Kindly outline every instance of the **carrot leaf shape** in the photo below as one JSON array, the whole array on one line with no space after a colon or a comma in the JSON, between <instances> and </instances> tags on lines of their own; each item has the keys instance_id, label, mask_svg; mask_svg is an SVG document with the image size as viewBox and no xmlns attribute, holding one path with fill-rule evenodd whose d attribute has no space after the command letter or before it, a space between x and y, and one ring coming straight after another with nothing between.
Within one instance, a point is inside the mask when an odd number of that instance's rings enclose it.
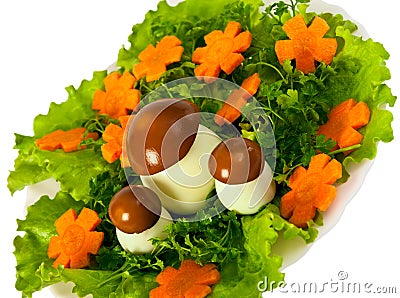
<instances>
[{"instance_id":1,"label":"carrot leaf shape","mask_svg":"<svg viewBox=\"0 0 400 298\"><path fill-rule=\"evenodd\" d=\"M103 133L102 138L106 143L101 146L101 150L103 158L108 162L112 163L121 157L122 151L123 137L124 133L128 120L132 116L121 116L119 118L121 126L111 123L106 127Z\"/></svg>"},{"instance_id":2,"label":"carrot leaf shape","mask_svg":"<svg viewBox=\"0 0 400 298\"><path fill-rule=\"evenodd\" d=\"M329 26L323 18L316 16L308 28L302 15L299 14L286 22L282 27L289 38L289 40L280 40L275 43L275 51L279 61L282 65L286 59L292 60L295 59L296 63L296 68L306 74L313 72L316 70L315 61L322 62L326 64L330 64L335 56L337 48L337 42L335 38L323 38L325 34L329 31Z\"/></svg>"},{"instance_id":3,"label":"carrot leaf shape","mask_svg":"<svg viewBox=\"0 0 400 298\"><path fill-rule=\"evenodd\" d=\"M201 64L195 68L194 72L196 76L218 77L222 69L227 74L231 74L237 66L238 67L245 58L240 53L244 52L251 46L252 36L249 31L241 32L241 25L237 22L228 22L228 23L223 33L221 30L215 30L205 36L204 38L206 45L205 47L200 47L195 50L192 56L192 62Z\"/></svg>"},{"instance_id":4,"label":"carrot leaf shape","mask_svg":"<svg viewBox=\"0 0 400 298\"><path fill-rule=\"evenodd\" d=\"M176 298L180 297L191 298L201 298L206 296L211 293L211 289L210 285L212 285L219 282L220 278L220 274L217 269L216 265L209 263L203 266L201 266L193 260L184 260L178 270L172 267L167 267L157 276L156 280L160 286L150 291L150 298Z\"/></svg>"},{"instance_id":5,"label":"carrot leaf shape","mask_svg":"<svg viewBox=\"0 0 400 298\"><path fill-rule=\"evenodd\" d=\"M58 130L50 133L35 141L36 145L42 150L46 150L53 151L57 149L61 149L65 152L70 152L85 148L85 145L80 146L80 143L85 139L91 138L97 141L98 137L97 133L92 132L86 133L86 128L77 128L66 131Z\"/></svg>"},{"instance_id":6,"label":"carrot leaf shape","mask_svg":"<svg viewBox=\"0 0 400 298\"><path fill-rule=\"evenodd\" d=\"M179 62L183 53L184 49L181 45L181 41L175 36L164 36L155 47L151 44L146 47L138 56L140 62L134 66L133 73L137 79L141 79L142 77L146 76L146 81L149 82L159 79L166 71L166 67L171 64L175 62Z\"/></svg>"},{"instance_id":7,"label":"carrot leaf shape","mask_svg":"<svg viewBox=\"0 0 400 298\"><path fill-rule=\"evenodd\" d=\"M353 99L348 99L335 107L328 113L328 122L318 127L318 134L323 135L328 139L332 139L336 141L337 145L334 149L341 148L341 149L353 146L361 143L363 136L360 132L356 131L360 128L368 124L370 117L370 111L367 104L363 102L357 102ZM348 154L352 151L345 151L344 154Z\"/></svg>"},{"instance_id":8,"label":"carrot leaf shape","mask_svg":"<svg viewBox=\"0 0 400 298\"><path fill-rule=\"evenodd\" d=\"M92 110L99 110L99 114L106 114L115 119L121 116L128 115L133 110L137 109L140 99L140 94L139 90L134 89L134 83L137 81L133 75L126 71L121 75L117 72L112 72L104 79L105 91L98 89L94 94L92 105Z\"/></svg>"},{"instance_id":9,"label":"carrot leaf shape","mask_svg":"<svg viewBox=\"0 0 400 298\"><path fill-rule=\"evenodd\" d=\"M326 211L336 196L336 187L332 185L336 180L341 178L342 174L342 168L341 163L334 159L330 160L329 156L325 154L319 154L312 157L309 166L307 170L301 166L297 167L289 179L289 187L292 189L281 198L280 211L282 216L289 219L289 221L298 227L307 228L307 223L315 217L316 209L322 211Z\"/></svg>"},{"instance_id":10,"label":"carrot leaf shape","mask_svg":"<svg viewBox=\"0 0 400 298\"><path fill-rule=\"evenodd\" d=\"M104 237L104 233L93 231L101 221L96 212L87 208L83 208L77 218L76 210L70 209L55 221L56 230L58 235L51 237L48 249L48 257L54 259L53 267L57 268L60 264L66 268L80 269L89 266L90 262L90 254L94 255L98 253Z\"/></svg>"},{"instance_id":11,"label":"carrot leaf shape","mask_svg":"<svg viewBox=\"0 0 400 298\"><path fill-rule=\"evenodd\" d=\"M258 72L249 77L244 80L242 84L240 89L234 90L226 100L220 110L216 114L214 120L220 127L225 123L231 123L235 121L241 114L240 109L245 106L249 98L255 94L258 90L261 81Z\"/></svg>"}]
</instances>

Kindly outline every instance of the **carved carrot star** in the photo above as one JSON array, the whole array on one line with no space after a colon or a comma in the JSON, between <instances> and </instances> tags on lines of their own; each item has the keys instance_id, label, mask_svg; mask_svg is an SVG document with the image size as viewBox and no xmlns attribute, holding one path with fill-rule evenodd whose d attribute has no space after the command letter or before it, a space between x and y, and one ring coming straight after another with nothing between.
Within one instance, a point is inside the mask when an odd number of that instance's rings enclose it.
<instances>
[{"instance_id":1,"label":"carved carrot star","mask_svg":"<svg viewBox=\"0 0 400 298\"><path fill-rule=\"evenodd\" d=\"M131 111L136 109L140 100L140 94L139 90L134 89L134 84L136 80L134 76L128 72L124 72L122 76L117 72L113 72L104 79L105 91L98 89L94 94L92 105L92 110L99 110L99 114L106 114L115 119L121 116L128 115Z\"/></svg>"},{"instance_id":2,"label":"carved carrot star","mask_svg":"<svg viewBox=\"0 0 400 298\"><path fill-rule=\"evenodd\" d=\"M238 67L244 59L244 57L240 53L244 52L251 46L252 36L249 31L241 32L242 31L240 23L236 22L229 22L223 32L220 30L215 30L205 36L204 39L207 46L198 48L195 50L192 56L192 62L201 64L195 68L194 72L196 76L201 76L218 77L222 69L227 74L231 74L237 66Z\"/></svg>"},{"instance_id":3,"label":"carved carrot star","mask_svg":"<svg viewBox=\"0 0 400 298\"><path fill-rule=\"evenodd\" d=\"M368 124L370 117L370 111L367 104L363 102L356 103L355 99L350 99L343 102L332 109L328 115L328 122L320 126L318 130L318 134L323 135L327 138L331 138L337 142L337 147L344 148L361 143L363 135L356 130ZM351 152L346 151L345 155Z\"/></svg>"},{"instance_id":4,"label":"carved carrot star","mask_svg":"<svg viewBox=\"0 0 400 298\"><path fill-rule=\"evenodd\" d=\"M307 170L301 166L297 167L289 179L289 187L292 189L281 198L280 211L282 216L289 219L290 222L299 227L307 227L307 223L314 218L317 209L322 211L326 211L336 196L336 188L332 184L342 176L342 165L335 159L330 160L329 156L325 154L319 154L312 157L311 161Z\"/></svg>"},{"instance_id":5,"label":"carved carrot star","mask_svg":"<svg viewBox=\"0 0 400 298\"><path fill-rule=\"evenodd\" d=\"M60 264L67 268L80 269L88 266L90 262L90 254L97 254L104 237L104 232L97 232L93 231L101 221L96 212L84 207L77 218L76 210L70 209L54 222L58 235L51 237L48 249L48 257L55 259L52 267L57 268Z\"/></svg>"},{"instance_id":6,"label":"carved carrot star","mask_svg":"<svg viewBox=\"0 0 400 298\"><path fill-rule=\"evenodd\" d=\"M175 62L179 62L183 53L184 49L181 45L181 41L175 36L164 36L160 41L155 47L151 44L146 47L138 56L140 63L136 64L133 69L133 73L138 80L145 76L147 82L153 81L158 79L167 71L166 67L171 64Z\"/></svg>"},{"instance_id":7,"label":"carved carrot star","mask_svg":"<svg viewBox=\"0 0 400 298\"><path fill-rule=\"evenodd\" d=\"M296 63L296 68L306 74L316 71L315 61L322 62L329 65L332 61L337 49L337 42L335 38L323 38L330 28L326 21L320 17L316 16L308 28L301 13L286 22L282 27L289 38L289 40L281 40L276 42L275 49L279 62L283 64L286 59L292 60L295 59Z\"/></svg>"},{"instance_id":8,"label":"carved carrot star","mask_svg":"<svg viewBox=\"0 0 400 298\"><path fill-rule=\"evenodd\" d=\"M85 139L91 138L97 141L98 137L97 133L91 132L85 136L86 130L85 128L77 128L66 131L57 130L46 135L41 138L36 140L35 143L41 150L46 150L53 151L57 149L61 149L65 152L70 152L78 150L81 142ZM82 149L86 146L82 146L80 148Z\"/></svg>"},{"instance_id":9,"label":"carved carrot star","mask_svg":"<svg viewBox=\"0 0 400 298\"><path fill-rule=\"evenodd\" d=\"M124 132L129 119L132 116L122 116L119 118L121 126L112 123L107 126L104 131L102 137L106 143L101 146L101 150L103 158L108 162L111 163L115 161L120 158L122 153L123 139Z\"/></svg>"},{"instance_id":10,"label":"carved carrot star","mask_svg":"<svg viewBox=\"0 0 400 298\"><path fill-rule=\"evenodd\" d=\"M172 267L167 267L157 276L156 280L160 285L160 286L150 291L150 298L196 297L201 298L205 297L211 293L211 285L218 283L220 279L220 275L215 264L209 263L202 266L199 265L193 260L188 259L183 261L179 269L178 270Z\"/></svg>"}]
</instances>

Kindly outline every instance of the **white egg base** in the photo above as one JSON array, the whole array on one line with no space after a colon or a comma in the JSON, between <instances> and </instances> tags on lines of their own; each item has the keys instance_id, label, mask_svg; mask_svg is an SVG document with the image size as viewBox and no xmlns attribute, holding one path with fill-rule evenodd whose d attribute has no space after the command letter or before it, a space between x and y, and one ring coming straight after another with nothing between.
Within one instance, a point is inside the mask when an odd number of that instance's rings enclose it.
<instances>
[{"instance_id":1,"label":"white egg base","mask_svg":"<svg viewBox=\"0 0 400 298\"><path fill-rule=\"evenodd\" d=\"M267 163L265 162L263 170L259 177L249 182L241 184L229 185L215 179L215 186L218 198L225 207L230 210L233 210L240 214L253 214L257 212L259 208L273 200L276 190L275 181L272 180L273 174L271 169Z\"/></svg>"},{"instance_id":2,"label":"white egg base","mask_svg":"<svg viewBox=\"0 0 400 298\"><path fill-rule=\"evenodd\" d=\"M135 233L131 234L125 233L120 230L116 227L117 237L119 242L124 250L128 251L132 253L139 254L150 253L154 247L151 243L151 238L158 238L165 239L168 235L163 231L166 225L172 222L172 218L168 211L161 207L161 213L160 217L154 226L140 233Z\"/></svg>"},{"instance_id":3,"label":"white egg base","mask_svg":"<svg viewBox=\"0 0 400 298\"><path fill-rule=\"evenodd\" d=\"M123 249L132 253L139 254L150 253L154 247L149 239L154 238L159 238L163 239L167 237L167 234L163 231L166 225L172 222L172 218L168 211L164 208L163 208L159 219L154 226L140 233L136 233L130 234L123 232L116 227L116 231L117 237Z\"/></svg>"},{"instance_id":4,"label":"white egg base","mask_svg":"<svg viewBox=\"0 0 400 298\"><path fill-rule=\"evenodd\" d=\"M214 180L208 169L208 163L209 157L214 148L222 141L217 135L203 125L199 125L199 127L196 138L191 148L185 157L176 164L161 172L150 176L140 176L143 185L153 190L159 197L164 207L174 214L181 215L188 215L193 214L199 210L203 209L206 205L205 199L210 192L214 187Z\"/></svg>"}]
</instances>

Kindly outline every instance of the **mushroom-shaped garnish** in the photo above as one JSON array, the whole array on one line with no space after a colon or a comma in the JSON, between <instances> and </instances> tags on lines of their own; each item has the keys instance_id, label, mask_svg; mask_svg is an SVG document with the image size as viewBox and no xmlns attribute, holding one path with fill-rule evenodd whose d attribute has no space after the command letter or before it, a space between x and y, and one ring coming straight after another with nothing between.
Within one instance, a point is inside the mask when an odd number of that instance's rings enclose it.
<instances>
[{"instance_id":1,"label":"mushroom-shaped garnish","mask_svg":"<svg viewBox=\"0 0 400 298\"><path fill-rule=\"evenodd\" d=\"M219 137L210 130L200 124L200 116L198 107L189 101L177 99L160 99L145 106L136 114L128 127L126 139L126 149L129 162L133 170L140 175L143 184L153 190L158 196L163 204L168 210L177 215L185 215L192 214L205 207L205 199L214 186L214 179L208 170L208 159L211 152L220 141Z\"/></svg>"},{"instance_id":2,"label":"mushroom-shaped garnish","mask_svg":"<svg viewBox=\"0 0 400 298\"><path fill-rule=\"evenodd\" d=\"M167 211L162 207L159 198L151 189L138 185L131 185L123 188L116 193L110 201L108 212L110 218L116 229L118 239L121 245L124 249L133 253L143 253L150 252L153 248L150 239L156 237L165 237L163 232L165 225L171 222L171 217Z\"/></svg>"},{"instance_id":3,"label":"mushroom-shaped garnish","mask_svg":"<svg viewBox=\"0 0 400 298\"><path fill-rule=\"evenodd\" d=\"M257 212L260 207L270 202L273 198L275 194L275 184L272 178L272 171L268 164L264 159L263 153L260 146L256 142L240 137L234 137L220 143L213 151L208 164L210 172L215 179L215 186L218 197L224 206L230 210L234 210L241 214L252 214Z\"/></svg>"}]
</instances>

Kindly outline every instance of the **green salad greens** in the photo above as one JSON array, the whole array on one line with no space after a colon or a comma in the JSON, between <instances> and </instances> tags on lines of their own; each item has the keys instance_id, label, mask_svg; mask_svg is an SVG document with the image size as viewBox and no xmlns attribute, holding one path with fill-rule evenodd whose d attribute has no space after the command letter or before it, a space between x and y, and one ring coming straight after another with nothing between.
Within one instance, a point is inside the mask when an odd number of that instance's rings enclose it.
<instances>
[{"instance_id":1,"label":"green salad greens","mask_svg":"<svg viewBox=\"0 0 400 298\"><path fill-rule=\"evenodd\" d=\"M276 41L288 38L282 28L283 24L294 15L301 14L307 22L311 21L318 13L308 11L308 0L278 2L266 7L259 0L187 0L173 7L161 0L156 11L148 12L143 23L134 25L129 39L130 47L120 49L117 60L118 72L131 71L139 60L138 55L150 44L156 44L163 36L174 35L181 40L184 51L180 62L171 64L160 78L151 82L141 79L135 85L143 97L169 82L186 77L193 77L195 65L191 59L195 49L204 45L204 36L213 30L223 30L229 21L239 22L244 30L250 30L253 42L245 53L243 63L229 75L222 73L219 77L237 84L257 71L261 79L261 84L255 97L267 116L276 138L274 180L278 184L275 199L254 215L242 215L226 210L214 216L218 201L211 207L196 214L200 221L177 220L166 227L167 239L153 239L154 249L152 253L137 255L124 251L119 243L107 212L112 195L129 183L140 183L139 177L133 171L128 177L119 160L109 164L102 156L101 146L106 142L100 137L109 123L119 124L118 120L97 113L92 107L95 90L104 90L104 80L108 74L107 70L94 72L91 80L83 80L79 88L67 87L68 99L60 104L51 103L47 115L38 115L34 120L34 136L16 134L15 147L19 153L8 179L8 186L11 193L52 177L60 183L60 190L54 198L43 196L29 208L25 219L18 221L18 230L25 233L14 240L17 269L16 287L24 296L31 297L34 292L58 282L74 282L74 291L79 297L91 294L95 297L148 297L150 290L158 286L155 278L167 266L178 267L184 259L193 259L201 263L215 262L221 275L220 282L212 287L211 297L261 297L257 284L267 278L275 286L284 279L281 256L272 253L272 248L280 236L289 239L300 237L308 244L317 238L319 225L323 225L322 212L305 228L298 228L280 215L280 198L289 191L288 178L298 166L307 167L312 157L321 152L336 158L344 167L344 175L340 182L345 183L349 175L346 170L348 164L376 157L378 141L389 142L394 138L391 123L393 116L385 107L394 105L396 98L384 82L390 79L390 72L384 63L390 56L380 43L353 35L358 26L341 16L326 12L317 15L326 21L330 28L326 36L338 40L338 51L331 64L319 63L314 73L305 74L297 70L289 60L280 65L274 50ZM69 208L79 211L84 207L95 210L102 220L96 230L104 233L103 244L89 267L84 269L52 268L53 260L46 256L50 238L57 234L53 223ZM340 150L332 150L337 142L317 135L318 127L327 121L327 114L333 107L350 98L365 102L371 111L370 123L359 130L363 136L363 142L350 154L346 155ZM60 149L54 151L40 150L34 141L58 129L67 130L81 126L100 135L99 140L84 140L82 150L67 153ZM235 123L244 137L257 141L260 136L256 128L243 117ZM197 102L202 112L216 113L223 103L208 99L202 99ZM187 90L177 85L171 92L184 96ZM242 112L253 113L250 106L245 106Z\"/></svg>"}]
</instances>

